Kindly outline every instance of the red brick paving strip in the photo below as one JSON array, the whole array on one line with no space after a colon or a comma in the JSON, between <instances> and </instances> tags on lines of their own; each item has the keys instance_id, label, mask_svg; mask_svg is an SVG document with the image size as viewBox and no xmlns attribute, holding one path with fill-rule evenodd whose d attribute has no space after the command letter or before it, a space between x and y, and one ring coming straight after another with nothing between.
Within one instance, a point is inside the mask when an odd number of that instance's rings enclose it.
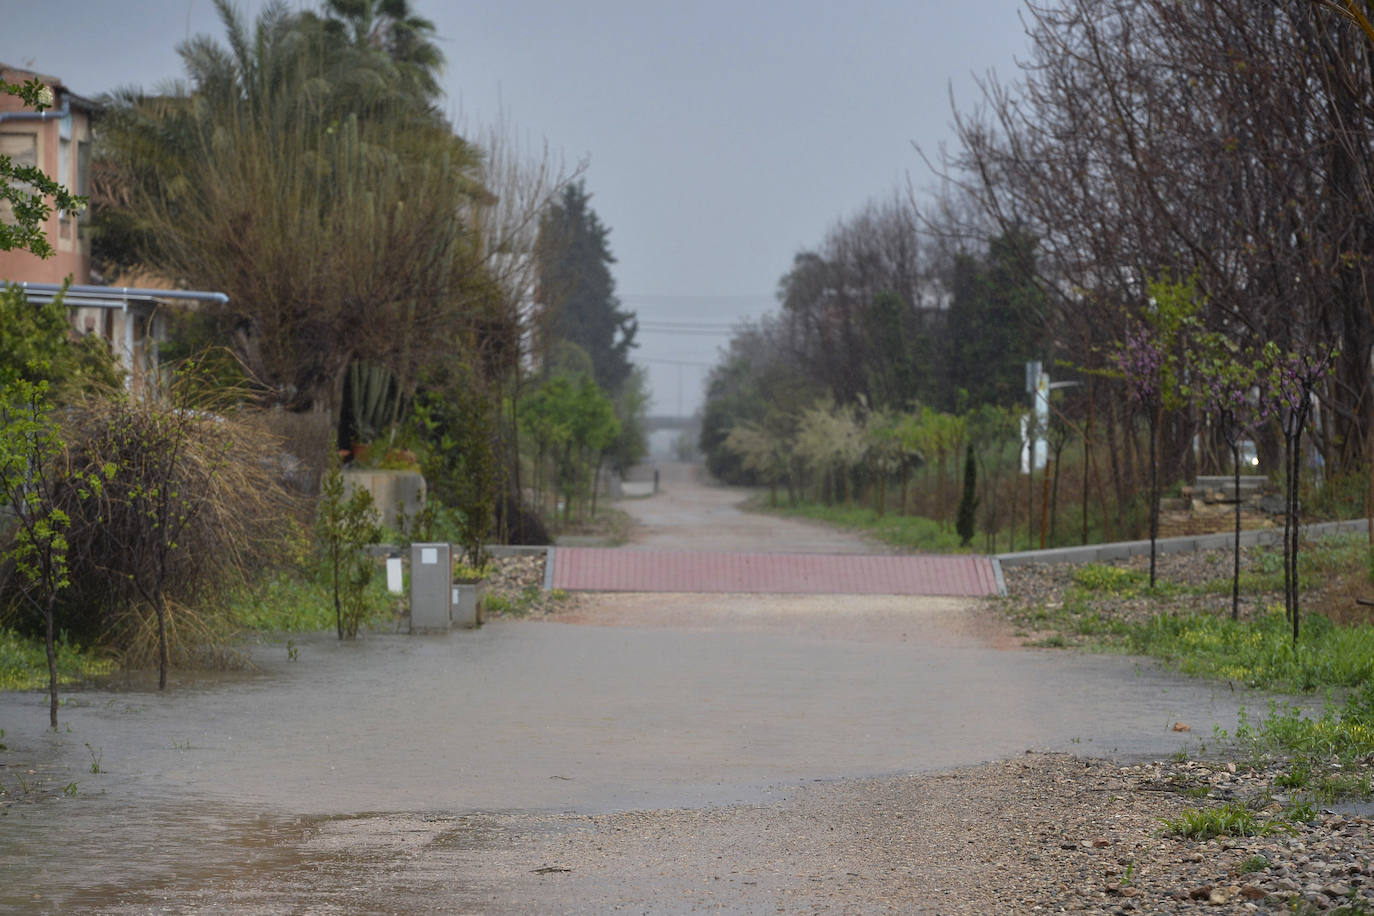
<instances>
[{"instance_id":1,"label":"red brick paving strip","mask_svg":"<svg viewBox=\"0 0 1374 916\"><path fill-rule=\"evenodd\" d=\"M840 594L978 596L996 594L999 589L991 559L980 556L881 556L649 551L596 548L556 548L551 586L571 591L803 594Z\"/></svg>"}]
</instances>

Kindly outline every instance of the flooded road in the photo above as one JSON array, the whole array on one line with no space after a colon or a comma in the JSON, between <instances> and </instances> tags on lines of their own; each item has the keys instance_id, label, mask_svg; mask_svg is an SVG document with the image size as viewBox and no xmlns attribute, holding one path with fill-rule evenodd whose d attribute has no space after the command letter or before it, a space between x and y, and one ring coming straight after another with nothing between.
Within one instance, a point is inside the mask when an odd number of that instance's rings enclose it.
<instances>
[{"instance_id":1,"label":"flooded road","mask_svg":"<svg viewBox=\"0 0 1374 916\"><path fill-rule=\"evenodd\" d=\"M617 595L592 597L576 612L542 621L498 620L477 631L425 637L375 633L342 645L326 633L298 640L294 660L282 644L254 647L254 674L179 676L167 692L135 688L69 693L58 733L47 732L42 695L0 692L0 789L0 910L68 912L402 912L523 911L518 893L489 866L498 859L526 876L562 867L544 860L571 818L626 817L658 809L749 810L836 781L953 767L1045 748L1108 756L1167 755L1189 738L1170 727L1184 721L1205 741L1215 724L1232 730L1243 694L1173 677L1129 658L1006 649L1004 635L959 601L932 598Z\"/></svg>"}]
</instances>

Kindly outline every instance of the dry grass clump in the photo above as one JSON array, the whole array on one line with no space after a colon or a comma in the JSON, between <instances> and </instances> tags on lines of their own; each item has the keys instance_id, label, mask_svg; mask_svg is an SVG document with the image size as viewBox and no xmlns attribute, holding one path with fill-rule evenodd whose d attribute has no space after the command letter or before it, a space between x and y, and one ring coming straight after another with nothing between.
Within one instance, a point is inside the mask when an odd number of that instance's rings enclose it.
<instances>
[{"instance_id":1,"label":"dry grass clump","mask_svg":"<svg viewBox=\"0 0 1374 916\"><path fill-rule=\"evenodd\" d=\"M62 419L64 485L58 488L57 507L72 520L67 534L70 583L60 594L56 625L77 642L111 647L128 666L143 666L157 660L161 652L158 618L165 620L167 661L180 666L233 664L234 654L222 648L234 632L224 595L254 571L304 553L296 505L279 480L278 441L268 435L261 413L234 405L231 393L204 388L190 375L181 377L161 400L91 399L65 409Z\"/></svg>"}]
</instances>

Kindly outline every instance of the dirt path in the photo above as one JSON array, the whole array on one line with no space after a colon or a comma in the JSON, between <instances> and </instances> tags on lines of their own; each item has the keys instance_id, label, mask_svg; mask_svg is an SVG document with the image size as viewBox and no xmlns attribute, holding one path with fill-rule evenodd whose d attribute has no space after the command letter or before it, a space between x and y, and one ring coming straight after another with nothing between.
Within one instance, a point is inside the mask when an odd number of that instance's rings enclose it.
<instances>
[{"instance_id":1,"label":"dirt path","mask_svg":"<svg viewBox=\"0 0 1374 916\"><path fill-rule=\"evenodd\" d=\"M577 611L544 620L500 620L478 631L423 638L378 633L344 645L323 634L256 650L257 674L181 679L165 695L139 686L75 693L63 711L64 731L46 732L41 694L0 693L0 893L0 910L123 913L180 912L651 912L988 912L997 868L1011 861L996 848L1008 819L1029 823L1045 816L1046 767L1027 776L996 764L952 779L920 774L1024 755L1028 748L1162 756L1185 744L1170 724L1185 720L1200 734L1236 723L1238 698L1125 659L1005 650L1001 631L966 603L944 599L659 595L586 597ZM736 495L691 484L626 506L654 524L639 543L761 544L813 545L825 552L860 545L828 530L748 516L728 509Z\"/></svg>"},{"instance_id":2,"label":"dirt path","mask_svg":"<svg viewBox=\"0 0 1374 916\"><path fill-rule=\"evenodd\" d=\"M679 463L660 463L660 493L650 498L626 499L616 505L636 519L628 548L791 553L880 554L893 552L891 548L871 538L814 523L740 511L739 506L751 495L748 491L707 483L702 466Z\"/></svg>"}]
</instances>

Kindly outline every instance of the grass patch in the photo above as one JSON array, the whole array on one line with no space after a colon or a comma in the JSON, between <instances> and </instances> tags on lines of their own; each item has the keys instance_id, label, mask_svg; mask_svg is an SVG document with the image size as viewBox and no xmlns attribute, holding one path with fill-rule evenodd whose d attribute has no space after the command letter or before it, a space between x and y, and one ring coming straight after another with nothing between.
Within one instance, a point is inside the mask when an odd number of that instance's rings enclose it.
<instances>
[{"instance_id":1,"label":"grass patch","mask_svg":"<svg viewBox=\"0 0 1374 916\"><path fill-rule=\"evenodd\" d=\"M1070 597L1109 597L1121 599L1131 599L1145 597L1164 599L1175 597L1188 591L1185 587L1162 579L1157 579L1155 587L1150 589L1148 572L1143 569L1094 563L1090 563L1076 568L1073 573L1074 589Z\"/></svg>"},{"instance_id":2,"label":"grass patch","mask_svg":"<svg viewBox=\"0 0 1374 916\"><path fill-rule=\"evenodd\" d=\"M9 629L0 628L0 690L25 690L47 688L49 678L45 646L42 639L22 636ZM99 676L112 673L115 668L114 661L92 650L69 645L65 639L58 639L56 648L59 685L78 684Z\"/></svg>"},{"instance_id":3,"label":"grass patch","mask_svg":"<svg viewBox=\"0 0 1374 916\"><path fill-rule=\"evenodd\" d=\"M1374 626L1367 624L1339 627L1320 614L1304 616L1301 640L1294 646L1290 625L1281 612L1273 612L1253 620L1232 621L1229 617L1201 614L1184 616L1158 615L1142 623L1127 624L1122 631L1130 651L1159 658L1187 674L1223 679L1263 688L1309 691L1323 687L1356 687L1374 678Z\"/></svg>"},{"instance_id":4,"label":"grass patch","mask_svg":"<svg viewBox=\"0 0 1374 916\"><path fill-rule=\"evenodd\" d=\"M539 586L532 585L524 587L518 594L488 594L486 598L486 608L489 613L516 616L522 616L529 613L532 608L539 602L542 596L542 590Z\"/></svg>"},{"instance_id":5,"label":"grass patch","mask_svg":"<svg viewBox=\"0 0 1374 916\"><path fill-rule=\"evenodd\" d=\"M1230 803L1217 807L1184 810L1177 818L1162 818L1168 834L1199 840L1207 840L1219 836L1263 836L1285 829L1283 822L1258 818L1253 811L1241 804Z\"/></svg>"},{"instance_id":6,"label":"grass patch","mask_svg":"<svg viewBox=\"0 0 1374 916\"><path fill-rule=\"evenodd\" d=\"M267 633L311 632L336 629L336 618L332 589L319 578L292 569L283 569L267 575L253 585L241 589L229 597L229 605L234 620L242 629ZM399 598L388 593L385 586L385 575L377 574L369 585L366 595L368 611L362 622L363 628L375 627L384 623L394 611Z\"/></svg>"},{"instance_id":7,"label":"grass patch","mask_svg":"<svg viewBox=\"0 0 1374 916\"><path fill-rule=\"evenodd\" d=\"M1288 786L1297 788L1310 786L1328 774L1354 768L1355 764L1374 755L1374 681L1353 692L1341 706L1328 701L1321 715L1313 717L1290 705L1271 704L1268 717L1258 725L1251 725L1244 711L1235 737L1242 747L1258 755L1284 756L1290 759L1289 771L1282 777ZM1341 765L1335 768L1328 766L1332 761Z\"/></svg>"},{"instance_id":8,"label":"grass patch","mask_svg":"<svg viewBox=\"0 0 1374 916\"><path fill-rule=\"evenodd\" d=\"M1257 724L1252 724L1244 708L1235 738L1240 752L1257 760L1283 760L1286 768L1273 780L1272 787L1288 795L1285 816L1291 821L1310 820L1321 807L1349 798L1368 799L1374 796L1368 762L1374 759L1374 680L1351 693L1340 706L1329 699L1320 715L1310 716L1295 707L1271 702L1268 716Z\"/></svg>"},{"instance_id":9,"label":"grass patch","mask_svg":"<svg viewBox=\"0 0 1374 916\"><path fill-rule=\"evenodd\" d=\"M929 518L888 513L880 517L871 507L851 504L828 505L806 502L791 506L768 507L765 499L753 499L746 506L751 510L788 517L807 519L863 532L891 545L913 550L947 553L968 552L960 544L960 538L951 525L944 529L935 521Z\"/></svg>"}]
</instances>

